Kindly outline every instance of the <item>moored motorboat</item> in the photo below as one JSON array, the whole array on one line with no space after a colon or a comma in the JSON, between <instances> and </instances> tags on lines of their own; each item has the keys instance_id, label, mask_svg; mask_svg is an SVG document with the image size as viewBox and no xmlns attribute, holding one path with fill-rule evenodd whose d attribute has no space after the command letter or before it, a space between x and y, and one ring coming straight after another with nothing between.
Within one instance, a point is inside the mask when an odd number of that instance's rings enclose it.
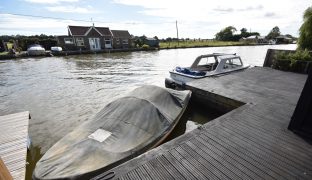
<instances>
[{"instance_id":1,"label":"moored motorboat","mask_svg":"<svg viewBox=\"0 0 312 180\"><path fill-rule=\"evenodd\" d=\"M133 91L129 94L112 102L107 105L91 120L86 122L64 137L46 152L36 165L33 175L33 179L85 179L110 169L160 144L168 135L173 129L182 115L189 101L191 95L191 91L177 91L149 85L138 88Z\"/></svg>"},{"instance_id":2,"label":"moored motorboat","mask_svg":"<svg viewBox=\"0 0 312 180\"><path fill-rule=\"evenodd\" d=\"M62 47L57 46L53 46L52 48L51 46L51 51L53 52L57 52L55 53L60 52L63 50Z\"/></svg>"},{"instance_id":3,"label":"moored motorboat","mask_svg":"<svg viewBox=\"0 0 312 180\"><path fill-rule=\"evenodd\" d=\"M198 56L190 67L177 67L169 72L171 77L165 79L165 83L166 87L172 88L179 87L183 87L186 83L197 79L214 76L222 74L230 73L236 71L245 69L249 67L249 65L244 65L239 55L234 54L215 53L211 54L202 55Z\"/></svg>"},{"instance_id":4,"label":"moored motorboat","mask_svg":"<svg viewBox=\"0 0 312 180\"><path fill-rule=\"evenodd\" d=\"M45 55L45 47L44 49L41 45L37 44L32 44L34 45L30 45L27 50L28 55L32 56Z\"/></svg>"}]
</instances>

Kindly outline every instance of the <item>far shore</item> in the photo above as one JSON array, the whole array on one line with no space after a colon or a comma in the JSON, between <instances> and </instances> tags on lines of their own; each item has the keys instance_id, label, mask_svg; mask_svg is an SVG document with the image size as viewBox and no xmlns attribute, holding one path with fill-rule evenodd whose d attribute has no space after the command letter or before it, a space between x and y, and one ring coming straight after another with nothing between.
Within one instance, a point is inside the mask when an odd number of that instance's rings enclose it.
<instances>
[{"instance_id":1,"label":"far shore","mask_svg":"<svg viewBox=\"0 0 312 180\"><path fill-rule=\"evenodd\" d=\"M95 51L88 50L66 51L56 52L46 51L46 55L36 56L35 57L39 57L64 56L74 55L85 54L94 54L105 53L126 52L148 51L176 49L195 48L216 47L238 46L253 46L270 45L268 44L260 44L250 43L234 42L218 41L217 43L215 42L207 42L203 43L199 42L194 44L195 43L175 42L168 42L164 43L162 42L160 43L160 47L156 48L155 47L141 48L118 49L107 49ZM22 52L17 52L14 54L4 53L0 53L0 60L18 59L21 58L33 57L35 56L29 56L26 51L20 51Z\"/></svg>"}]
</instances>

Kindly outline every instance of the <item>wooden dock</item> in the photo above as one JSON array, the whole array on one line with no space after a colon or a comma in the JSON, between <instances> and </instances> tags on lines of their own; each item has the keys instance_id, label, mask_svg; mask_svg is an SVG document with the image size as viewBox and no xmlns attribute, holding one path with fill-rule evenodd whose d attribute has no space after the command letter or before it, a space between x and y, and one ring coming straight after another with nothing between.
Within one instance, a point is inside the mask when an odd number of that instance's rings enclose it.
<instances>
[{"instance_id":1,"label":"wooden dock","mask_svg":"<svg viewBox=\"0 0 312 180\"><path fill-rule=\"evenodd\" d=\"M302 138L287 129L306 79L307 75L298 74L273 70L269 68L256 67L244 71L214 78L206 78L188 84L186 89L191 89L197 98L206 98L216 104L225 103L233 101L242 102L241 106L206 124L199 128L181 136L121 165L101 174L93 179L164 179L283 179L312 179L312 142Z\"/></svg>"},{"instance_id":2,"label":"wooden dock","mask_svg":"<svg viewBox=\"0 0 312 180\"><path fill-rule=\"evenodd\" d=\"M26 163L27 147L28 128L29 120L30 116L28 111L24 112L3 116L0 116L0 156L10 173L14 180L24 180L25 178Z\"/></svg>"}]
</instances>

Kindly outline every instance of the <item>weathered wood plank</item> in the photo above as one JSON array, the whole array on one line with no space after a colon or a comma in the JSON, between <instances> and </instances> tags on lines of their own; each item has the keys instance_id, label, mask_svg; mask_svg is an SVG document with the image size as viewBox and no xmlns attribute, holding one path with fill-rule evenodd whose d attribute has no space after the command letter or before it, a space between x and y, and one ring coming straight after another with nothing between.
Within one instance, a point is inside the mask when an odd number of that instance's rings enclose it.
<instances>
[{"instance_id":1,"label":"weathered wood plank","mask_svg":"<svg viewBox=\"0 0 312 180\"><path fill-rule=\"evenodd\" d=\"M4 116L0 116L0 155L11 174L14 179L25 179L26 163L27 148L28 126L30 116L28 110L27 112L23 112Z\"/></svg>"}]
</instances>

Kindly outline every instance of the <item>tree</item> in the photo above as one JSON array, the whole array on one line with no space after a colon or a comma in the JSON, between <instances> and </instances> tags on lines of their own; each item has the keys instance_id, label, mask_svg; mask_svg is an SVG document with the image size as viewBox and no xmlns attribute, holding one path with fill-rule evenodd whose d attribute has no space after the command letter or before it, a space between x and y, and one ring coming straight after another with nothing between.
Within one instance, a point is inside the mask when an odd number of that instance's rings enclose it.
<instances>
[{"instance_id":1,"label":"tree","mask_svg":"<svg viewBox=\"0 0 312 180\"><path fill-rule=\"evenodd\" d=\"M227 41L232 41L233 39L233 34L236 30L236 28L232 26L229 26L223 29L215 35L216 39L216 40Z\"/></svg>"},{"instance_id":2,"label":"tree","mask_svg":"<svg viewBox=\"0 0 312 180\"><path fill-rule=\"evenodd\" d=\"M299 31L298 48L301 49L305 49L312 50L312 5L311 7L307 8L304 13L303 18L303 23L300 28Z\"/></svg>"},{"instance_id":3,"label":"tree","mask_svg":"<svg viewBox=\"0 0 312 180\"><path fill-rule=\"evenodd\" d=\"M241 31L241 37L248 37L249 35L249 33L248 33L246 28L243 28L239 31Z\"/></svg>"},{"instance_id":4,"label":"tree","mask_svg":"<svg viewBox=\"0 0 312 180\"><path fill-rule=\"evenodd\" d=\"M281 35L280 30L278 26L275 26L269 33L266 37L268 39L273 39L280 35L280 33Z\"/></svg>"}]
</instances>

